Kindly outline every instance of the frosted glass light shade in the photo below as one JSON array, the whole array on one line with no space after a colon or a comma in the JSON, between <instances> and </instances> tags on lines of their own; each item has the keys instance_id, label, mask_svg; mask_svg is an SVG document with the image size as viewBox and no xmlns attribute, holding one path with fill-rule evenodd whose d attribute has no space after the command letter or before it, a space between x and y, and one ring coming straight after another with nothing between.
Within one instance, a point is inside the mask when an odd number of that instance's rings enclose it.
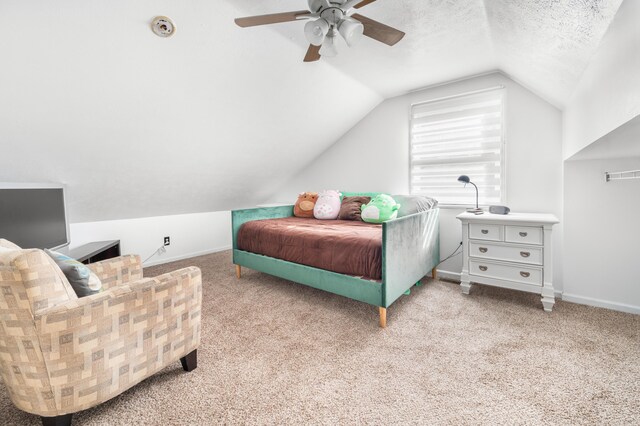
<instances>
[{"instance_id":1,"label":"frosted glass light shade","mask_svg":"<svg viewBox=\"0 0 640 426\"><path fill-rule=\"evenodd\" d=\"M314 21L310 21L306 24L304 29L305 35L308 41L313 45L318 46L322 45L329 30L329 24L325 19L321 18Z\"/></svg>"},{"instance_id":2,"label":"frosted glass light shade","mask_svg":"<svg viewBox=\"0 0 640 426\"><path fill-rule=\"evenodd\" d=\"M320 55L326 57L333 57L337 56L338 52L335 43L335 37L333 36L327 36L324 41L320 50Z\"/></svg>"},{"instance_id":3,"label":"frosted glass light shade","mask_svg":"<svg viewBox=\"0 0 640 426\"><path fill-rule=\"evenodd\" d=\"M363 24L355 20L351 19L345 19L340 23L338 31L345 40L348 46L351 47L355 45L361 39L363 34L364 28Z\"/></svg>"}]
</instances>

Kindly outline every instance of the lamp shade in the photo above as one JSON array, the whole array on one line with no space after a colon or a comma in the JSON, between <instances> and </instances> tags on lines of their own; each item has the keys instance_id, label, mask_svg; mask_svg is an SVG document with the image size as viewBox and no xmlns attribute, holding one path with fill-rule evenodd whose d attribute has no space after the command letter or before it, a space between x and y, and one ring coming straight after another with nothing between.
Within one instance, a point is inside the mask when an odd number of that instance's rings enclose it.
<instances>
[{"instance_id":1,"label":"lamp shade","mask_svg":"<svg viewBox=\"0 0 640 426\"><path fill-rule=\"evenodd\" d=\"M335 43L335 35L330 35L326 37L320 51L321 56L328 57L333 57L337 56L338 52Z\"/></svg>"},{"instance_id":2,"label":"lamp shade","mask_svg":"<svg viewBox=\"0 0 640 426\"><path fill-rule=\"evenodd\" d=\"M313 45L318 46L322 45L328 32L330 27L328 23L325 19L321 18L314 21L310 21L306 24L304 29L305 35L308 41Z\"/></svg>"},{"instance_id":3,"label":"lamp shade","mask_svg":"<svg viewBox=\"0 0 640 426\"><path fill-rule=\"evenodd\" d=\"M470 183L470 178L466 175L462 175L458 177L458 180L459 182L467 184Z\"/></svg>"},{"instance_id":4,"label":"lamp shade","mask_svg":"<svg viewBox=\"0 0 640 426\"><path fill-rule=\"evenodd\" d=\"M339 32L345 40L348 46L351 47L355 45L362 37L364 30L363 24L353 19L344 19L340 24L338 30Z\"/></svg>"}]
</instances>

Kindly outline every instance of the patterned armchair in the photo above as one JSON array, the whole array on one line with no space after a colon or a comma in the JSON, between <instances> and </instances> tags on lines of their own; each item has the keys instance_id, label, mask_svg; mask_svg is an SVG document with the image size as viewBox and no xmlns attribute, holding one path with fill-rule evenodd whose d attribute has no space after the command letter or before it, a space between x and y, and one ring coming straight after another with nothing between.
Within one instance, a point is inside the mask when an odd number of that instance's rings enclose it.
<instances>
[{"instance_id":1,"label":"patterned armchair","mask_svg":"<svg viewBox=\"0 0 640 426\"><path fill-rule=\"evenodd\" d=\"M200 323L202 290L200 270L194 266L152 278L144 278L139 256L125 256L88 265L103 281L104 291L87 297L78 298L57 265L43 251L36 249L22 250L8 241L0 239L0 374L14 404L22 410L41 416L44 426L70 424L72 413L95 406L121 393L179 359L187 372L197 367L197 348L200 342Z\"/></svg>"}]
</instances>

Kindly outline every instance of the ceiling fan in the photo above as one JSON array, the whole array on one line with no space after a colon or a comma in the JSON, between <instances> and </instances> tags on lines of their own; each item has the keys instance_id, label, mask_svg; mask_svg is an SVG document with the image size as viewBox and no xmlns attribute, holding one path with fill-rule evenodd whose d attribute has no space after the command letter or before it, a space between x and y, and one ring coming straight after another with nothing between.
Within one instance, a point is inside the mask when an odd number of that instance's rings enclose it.
<instances>
[{"instance_id":1,"label":"ceiling fan","mask_svg":"<svg viewBox=\"0 0 640 426\"><path fill-rule=\"evenodd\" d=\"M235 23L241 27L248 27L301 20L310 19L305 26L305 35L310 45L303 62L311 62L319 60L321 56L331 57L337 55L337 51L335 42L338 34L345 40L348 46L352 46L364 35L391 46L395 45L404 37L405 33L356 13L354 9L359 9L377 0L308 0L309 10L304 10L239 18L235 19Z\"/></svg>"}]
</instances>

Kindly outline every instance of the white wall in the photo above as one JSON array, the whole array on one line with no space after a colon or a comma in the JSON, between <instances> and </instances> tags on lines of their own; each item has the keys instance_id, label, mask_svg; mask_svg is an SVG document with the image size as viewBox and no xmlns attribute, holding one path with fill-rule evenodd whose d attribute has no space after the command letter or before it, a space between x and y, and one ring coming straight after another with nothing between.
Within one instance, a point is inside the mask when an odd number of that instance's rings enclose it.
<instances>
[{"instance_id":1,"label":"white wall","mask_svg":"<svg viewBox=\"0 0 640 426\"><path fill-rule=\"evenodd\" d=\"M570 158L571 161L578 160L593 160L612 159L632 157L640 157L640 116L639 116L627 122L593 143L589 145Z\"/></svg>"},{"instance_id":2,"label":"white wall","mask_svg":"<svg viewBox=\"0 0 640 426\"><path fill-rule=\"evenodd\" d=\"M603 176L605 171L620 171L640 169L640 157L632 158L579 161L569 161L565 162L564 227L565 238L564 251L564 299L570 301L636 313L640 313L640 180L629 180L605 182ZM635 138L640 142L640 133Z\"/></svg>"},{"instance_id":3,"label":"white wall","mask_svg":"<svg viewBox=\"0 0 640 426\"><path fill-rule=\"evenodd\" d=\"M640 24L640 0L626 0L622 4L595 54L586 69L571 100L566 106L564 113L565 138L564 143L564 158L567 159L588 145L640 114Z\"/></svg>"},{"instance_id":4,"label":"white wall","mask_svg":"<svg viewBox=\"0 0 640 426\"><path fill-rule=\"evenodd\" d=\"M298 46L304 36L302 23L281 24L295 27L299 38L296 42L279 36L272 26L244 29L235 25L234 18L247 13L233 1L119 0L66 0L61 2L0 0L0 26L6 35L0 46L0 182L54 182L67 184L69 216L72 222L98 221L227 210L261 201L273 187L297 171L301 161L310 161L382 100L378 94L358 81L356 76L345 74L323 60L310 65L302 61L307 47ZM149 24L156 15L167 15L176 22L177 31L170 39L155 36Z\"/></svg>"},{"instance_id":5,"label":"white wall","mask_svg":"<svg viewBox=\"0 0 640 426\"><path fill-rule=\"evenodd\" d=\"M640 0L625 0L579 82L573 97L564 110L564 135L563 158L568 159L564 165L564 234L563 279L565 300L631 312L640 313L640 263L637 259L640 234L640 222L637 218L640 207L640 180L605 182L603 177L604 171L621 171L640 168L640 25Z\"/></svg>"},{"instance_id":6,"label":"white wall","mask_svg":"<svg viewBox=\"0 0 640 426\"><path fill-rule=\"evenodd\" d=\"M202 213L95 222L75 223L70 224L71 242L71 247L76 247L89 242L120 239L122 254L137 254L141 256L143 261L150 256L162 245L165 236L170 236L171 244L166 247L166 253L154 256L146 262L145 266L177 260L223 250L231 249L231 222L230 211Z\"/></svg>"},{"instance_id":7,"label":"white wall","mask_svg":"<svg viewBox=\"0 0 640 426\"><path fill-rule=\"evenodd\" d=\"M422 101L500 85L506 86L506 118L505 125L507 144L507 203L513 211L532 212L548 212L562 218L562 141L561 112L556 108L500 73L487 75L430 88L387 100L381 104L325 152L272 196L271 201L293 202L298 192L330 188L352 191L380 191L390 193L409 193L409 113L411 104ZM441 209L441 257L445 256L454 250L461 240L461 226L455 217L462 209ZM560 261L562 225L554 233L555 258L554 278L557 289L561 291L562 265ZM441 270L459 274L461 270L461 258L457 257L440 265ZM380 172L375 175L367 172L369 167L374 167Z\"/></svg>"}]
</instances>

